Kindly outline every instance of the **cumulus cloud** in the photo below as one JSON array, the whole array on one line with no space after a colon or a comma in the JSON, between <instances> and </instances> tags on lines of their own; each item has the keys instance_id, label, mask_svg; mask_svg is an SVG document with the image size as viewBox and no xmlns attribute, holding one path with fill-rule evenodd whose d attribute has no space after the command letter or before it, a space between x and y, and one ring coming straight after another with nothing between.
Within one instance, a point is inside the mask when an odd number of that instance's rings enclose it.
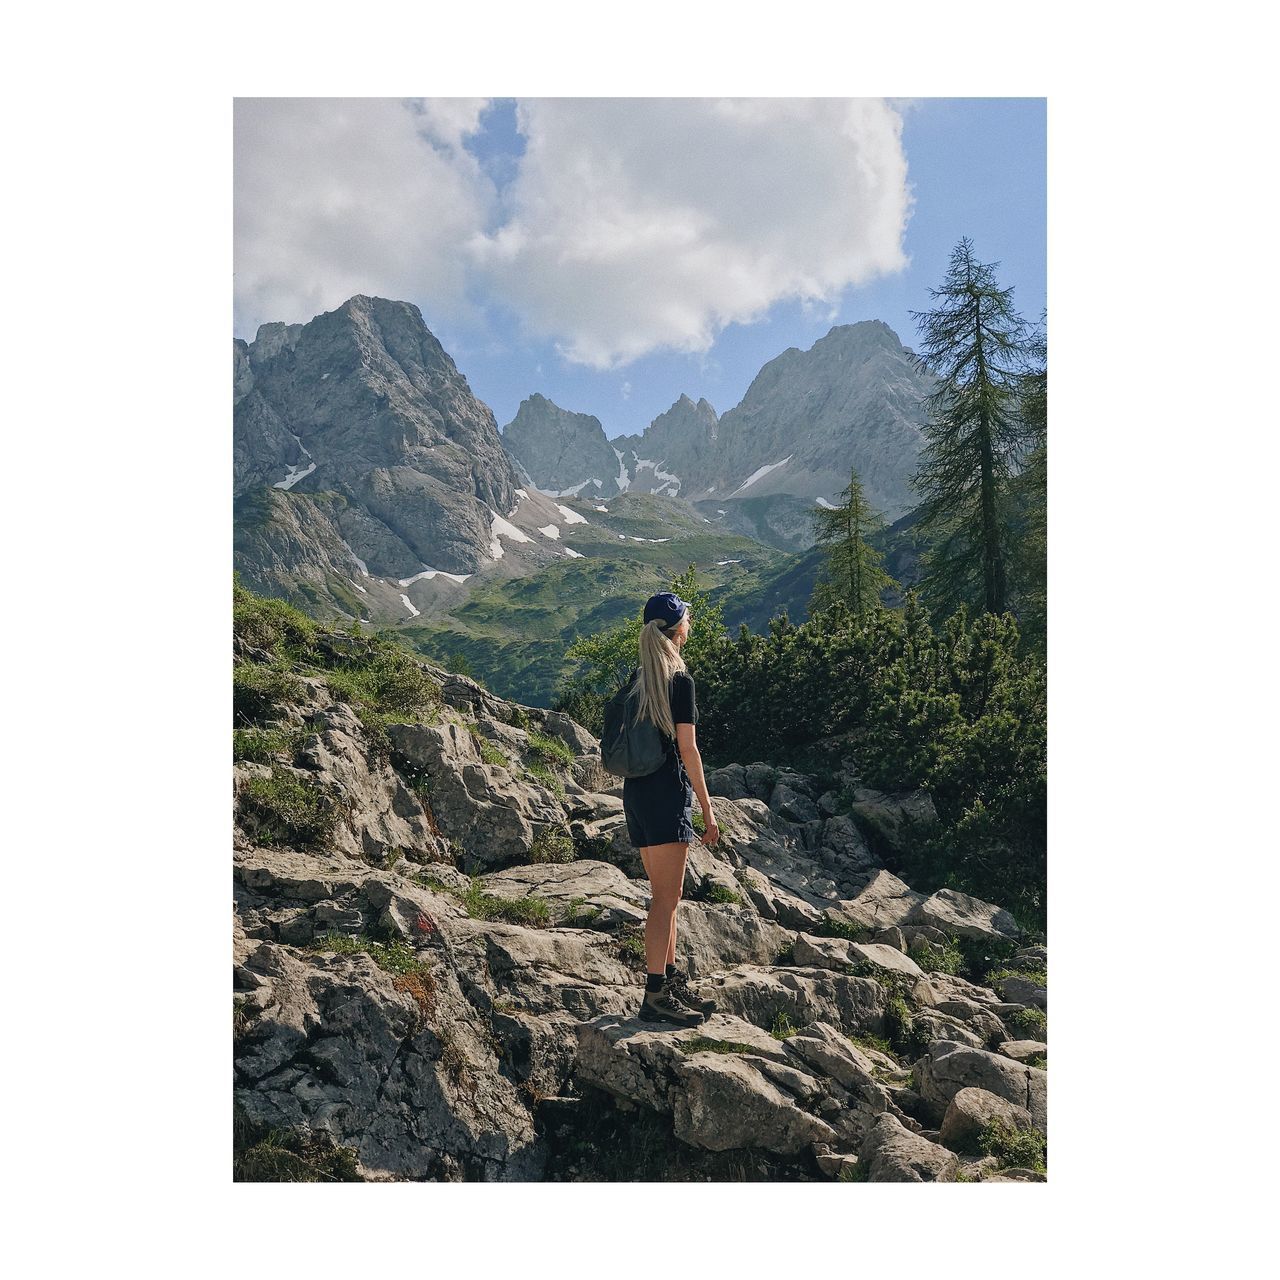
<instances>
[{"instance_id":1,"label":"cumulus cloud","mask_svg":"<svg viewBox=\"0 0 1280 1280\"><path fill-rule=\"evenodd\" d=\"M517 314L528 339L552 340L564 359L599 369L616 368L663 348L706 357L721 328L760 319L780 300L797 300L807 315L834 319L843 290L906 266L901 244L912 201L901 139L902 116L912 99L535 99L518 101L515 118L526 147L504 189L463 144L482 127L488 99L239 99L235 111L235 332L249 338L263 320L304 321L360 292L416 301L434 322L481 331L484 319L477 295Z\"/></svg>"},{"instance_id":2,"label":"cumulus cloud","mask_svg":"<svg viewBox=\"0 0 1280 1280\"><path fill-rule=\"evenodd\" d=\"M234 120L235 194L235 329L249 339L266 320L305 321L358 293L379 294L429 304L433 313L461 321L477 318L466 294L466 265L460 247L491 219L496 194L490 179L461 144L478 127L486 99L237 99Z\"/></svg>"},{"instance_id":3,"label":"cumulus cloud","mask_svg":"<svg viewBox=\"0 0 1280 1280\"><path fill-rule=\"evenodd\" d=\"M493 291L521 316L530 335L552 337L564 358L599 369L618 367L659 348L703 354L728 322L754 322L784 298L830 307L842 290L906 266L901 244L912 201L901 139L901 115L892 102L867 99L522 99L516 119L527 145L518 174L504 196L504 217L496 230L474 234L467 249Z\"/></svg>"}]
</instances>

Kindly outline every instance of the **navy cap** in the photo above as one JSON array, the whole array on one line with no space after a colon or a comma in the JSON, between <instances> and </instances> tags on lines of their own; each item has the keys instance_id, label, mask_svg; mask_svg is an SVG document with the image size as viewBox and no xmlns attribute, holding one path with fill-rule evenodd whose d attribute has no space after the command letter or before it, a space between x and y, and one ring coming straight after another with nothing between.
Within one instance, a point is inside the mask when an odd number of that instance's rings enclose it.
<instances>
[{"instance_id":1,"label":"navy cap","mask_svg":"<svg viewBox=\"0 0 1280 1280\"><path fill-rule=\"evenodd\" d=\"M674 627L685 615L689 608L689 603L672 592L660 592L650 597L644 608L643 621L647 623L656 618L666 628Z\"/></svg>"}]
</instances>

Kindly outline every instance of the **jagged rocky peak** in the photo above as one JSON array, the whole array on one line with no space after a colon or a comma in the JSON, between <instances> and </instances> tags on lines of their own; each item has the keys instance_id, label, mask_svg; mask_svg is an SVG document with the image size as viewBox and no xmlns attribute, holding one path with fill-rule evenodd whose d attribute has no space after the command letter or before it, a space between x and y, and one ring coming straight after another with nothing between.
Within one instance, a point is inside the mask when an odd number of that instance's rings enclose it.
<instances>
[{"instance_id":1,"label":"jagged rocky peak","mask_svg":"<svg viewBox=\"0 0 1280 1280\"><path fill-rule=\"evenodd\" d=\"M509 453L520 463L536 486L557 495L611 496L619 492L617 459L609 444L602 424L596 416L565 410L540 393L533 393L520 404L515 418L504 428L502 440Z\"/></svg>"},{"instance_id":2,"label":"jagged rocky peak","mask_svg":"<svg viewBox=\"0 0 1280 1280\"><path fill-rule=\"evenodd\" d=\"M237 563L250 583L314 606L318 595L337 604L363 583L363 574L399 581L428 571L468 575L497 557L495 523L512 509L521 480L503 446L492 412L477 398L414 304L359 294L304 325L264 324L252 344L235 344L235 490L246 519L237 518ZM263 488L283 491L291 504L310 503L316 510L281 524L282 507L249 498ZM350 562L350 581L334 585L331 566L342 558ZM324 529L324 545L295 532ZM304 579L316 584L299 600L296 584Z\"/></svg>"},{"instance_id":3,"label":"jagged rocky peak","mask_svg":"<svg viewBox=\"0 0 1280 1280\"><path fill-rule=\"evenodd\" d=\"M834 496L848 483L850 468L857 468L870 502L892 519L914 504L910 478L922 445L923 399L933 388L933 380L921 373L891 327L878 319L834 327L807 350L791 347L762 367L740 403L720 417L714 492L724 498L786 493L813 498Z\"/></svg>"}]
</instances>

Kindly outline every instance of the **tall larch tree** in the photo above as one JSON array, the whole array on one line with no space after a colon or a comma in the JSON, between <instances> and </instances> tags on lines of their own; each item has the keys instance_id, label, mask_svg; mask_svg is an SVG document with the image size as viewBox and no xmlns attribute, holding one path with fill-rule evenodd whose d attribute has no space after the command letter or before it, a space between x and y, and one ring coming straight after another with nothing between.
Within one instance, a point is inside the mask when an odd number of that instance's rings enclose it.
<instances>
[{"instance_id":1,"label":"tall larch tree","mask_svg":"<svg viewBox=\"0 0 1280 1280\"><path fill-rule=\"evenodd\" d=\"M858 618L879 604L882 591L896 584L883 568L883 555L868 542L869 536L884 527L883 517L867 503L857 470L851 470L850 484L841 491L839 503L831 508L819 506L813 510L815 542L825 548L826 560L810 599L809 610L822 609L841 599Z\"/></svg>"},{"instance_id":2,"label":"tall larch tree","mask_svg":"<svg viewBox=\"0 0 1280 1280\"><path fill-rule=\"evenodd\" d=\"M1027 435L1017 408L1027 345L1027 327L1012 305L1013 288L999 288L992 264L977 262L970 239L964 236L953 251L943 287L929 292L941 305L927 312L910 312L920 328L920 348L914 358L919 370L938 379L936 390L926 398L925 446L912 482L921 498L918 531L932 544L925 557L921 590L936 615L946 615L962 604L992 613L1003 613L1008 606L1009 483Z\"/></svg>"}]
</instances>

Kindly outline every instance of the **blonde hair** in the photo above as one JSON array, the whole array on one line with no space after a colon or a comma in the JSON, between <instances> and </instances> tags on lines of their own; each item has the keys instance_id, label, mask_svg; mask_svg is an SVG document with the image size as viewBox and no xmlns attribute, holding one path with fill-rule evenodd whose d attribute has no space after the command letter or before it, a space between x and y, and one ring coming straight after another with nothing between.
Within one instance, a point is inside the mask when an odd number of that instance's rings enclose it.
<instances>
[{"instance_id":1,"label":"blonde hair","mask_svg":"<svg viewBox=\"0 0 1280 1280\"><path fill-rule=\"evenodd\" d=\"M675 673L687 671L687 667L677 646L663 630L660 620L654 619L642 626L639 642L639 672L636 686L637 694L638 718L649 720L663 733L672 738L676 737L670 702L671 679Z\"/></svg>"}]
</instances>

